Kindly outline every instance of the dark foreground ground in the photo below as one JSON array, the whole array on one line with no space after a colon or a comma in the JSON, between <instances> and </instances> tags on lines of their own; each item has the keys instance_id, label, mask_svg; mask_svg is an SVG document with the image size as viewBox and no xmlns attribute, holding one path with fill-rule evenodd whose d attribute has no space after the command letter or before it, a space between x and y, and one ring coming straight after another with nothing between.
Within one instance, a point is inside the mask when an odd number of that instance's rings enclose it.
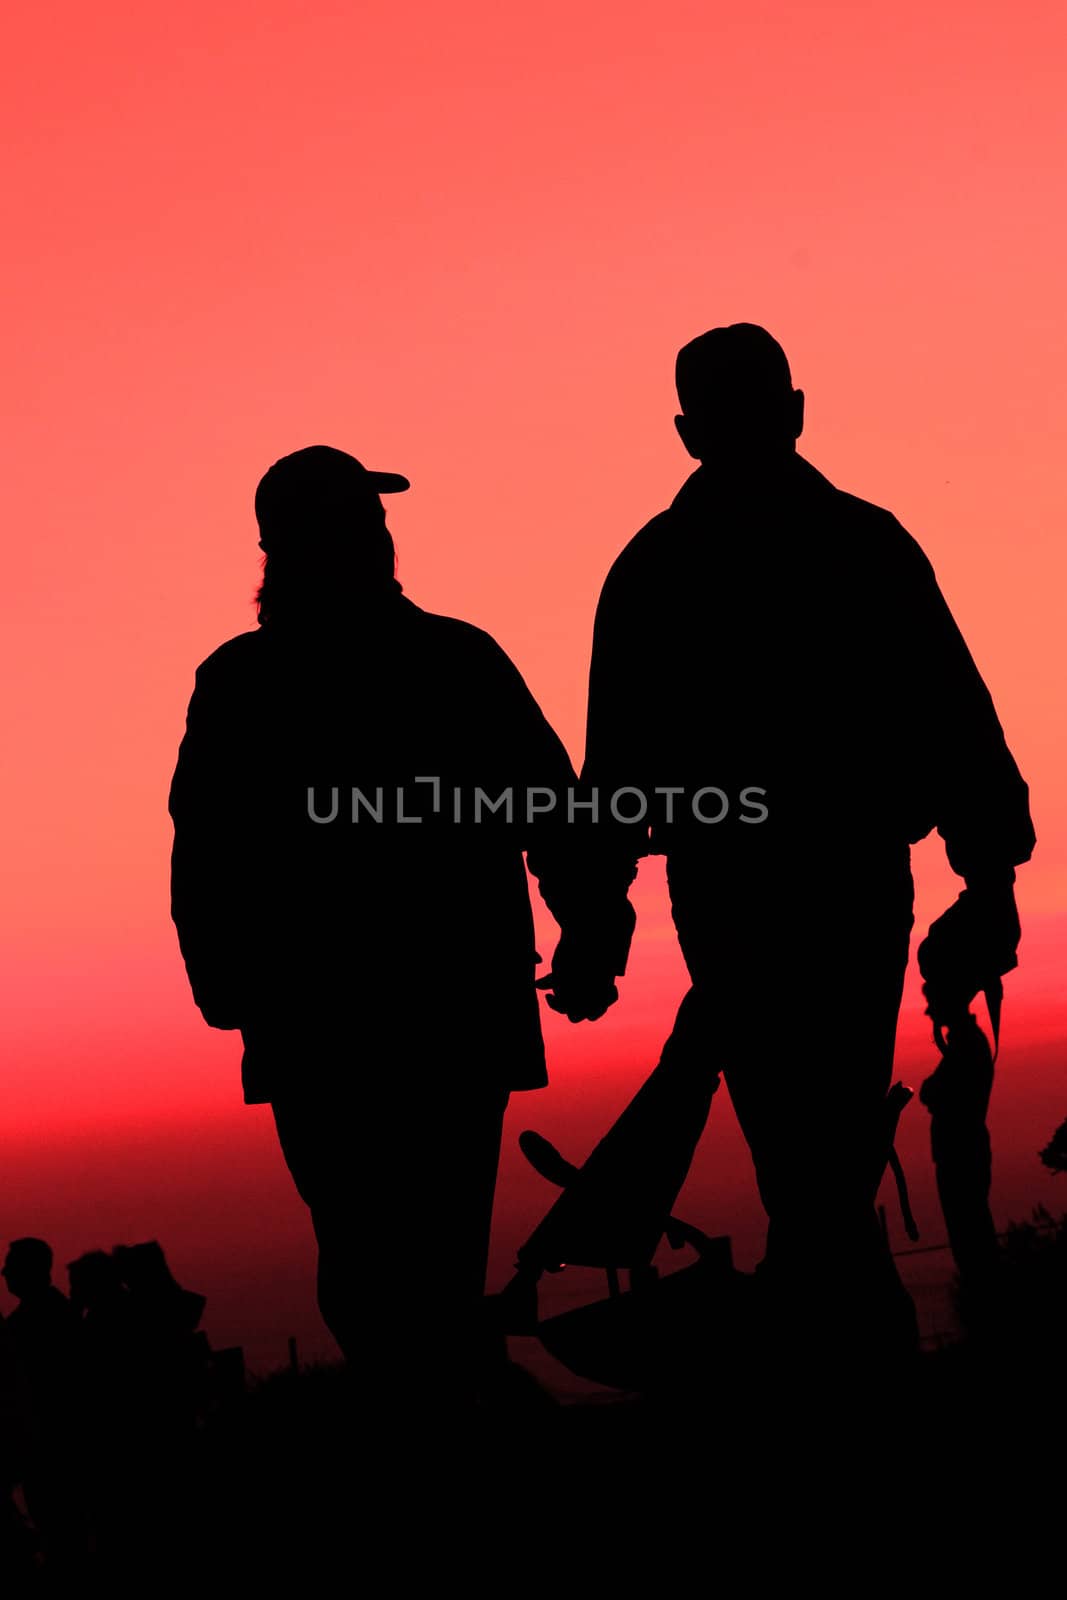
<instances>
[{"instance_id":1,"label":"dark foreground ground","mask_svg":"<svg viewBox=\"0 0 1067 1600\"><path fill-rule=\"evenodd\" d=\"M466 1589L660 1587L668 1577L731 1589L832 1587L863 1595L896 1574L938 1588L991 1580L993 1550L1020 1562L1046 1541L1063 1549L1064 1457L1067 1447L1067 1333L1064 1229L1018 1237L1008 1253L996 1304L959 1344L898 1362L813 1342L773 1368L757 1348L686 1354L650 1393L564 1406L519 1365L501 1366L475 1409L425 1411L336 1365L282 1372L252 1384L194 1432L119 1463L101 1440L112 1481L97 1484L97 1525L85 1549L45 1556L31 1526L12 1522L3 1557L9 1592L62 1592L75 1584L134 1586L142 1593L260 1587L317 1595L366 1586L373 1593Z\"/></svg>"}]
</instances>

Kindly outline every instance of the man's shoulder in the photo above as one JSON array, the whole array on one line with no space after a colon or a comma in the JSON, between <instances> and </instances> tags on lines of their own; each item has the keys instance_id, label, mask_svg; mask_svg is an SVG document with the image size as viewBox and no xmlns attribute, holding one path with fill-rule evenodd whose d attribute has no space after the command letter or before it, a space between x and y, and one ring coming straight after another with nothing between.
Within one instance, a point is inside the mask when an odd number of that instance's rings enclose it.
<instances>
[{"instance_id":1,"label":"man's shoulder","mask_svg":"<svg viewBox=\"0 0 1067 1600\"><path fill-rule=\"evenodd\" d=\"M908 567L925 564L927 559L918 541L889 509L843 489L832 483L808 463L803 462L808 483L831 507L842 528L850 539L861 538L870 554L887 562Z\"/></svg>"},{"instance_id":2,"label":"man's shoulder","mask_svg":"<svg viewBox=\"0 0 1067 1600\"><path fill-rule=\"evenodd\" d=\"M466 620L412 606L411 623L422 635L426 645L444 660L472 661L481 665L506 662L510 660L500 644L489 632Z\"/></svg>"},{"instance_id":3,"label":"man's shoulder","mask_svg":"<svg viewBox=\"0 0 1067 1600\"><path fill-rule=\"evenodd\" d=\"M200 663L196 670L197 681L220 678L240 672L245 666L261 658L264 642L264 632L258 628L237 635L223 642Z\"/></svg>"},{"instance_id":4,"label":"man's shoulder","mask_svg":"<svg viewBox=\"0 0 1067 1600\"><path fill-rule=\"evenodd\" d=\"M891 538L910 537L895 515L887 508L826 482L831 501L843 518L883 536Z\"/></svg>"},{"instance_id":5,"label":"man's shoulder","mask_svg":"<svg viewBox=\"0 0 1067 1600\"><path fill-rule=\"evenodd\" d=\"M409 615L412 625L420 629L427 637L431 637L446 645L473 649L495 647L495 641L487 631L464 619L428 610L412 603Z\"/></svg>"},{"instance_id":6,"label":"man's shoulder","mask_svg":"<svg viewBox=\"0 0 1067 1600\"><path fill-rule=\"evenodd\" d=\"M669 507L655 515L632 536L613 561L605 580L605 589L622 587L628 583L645 581L651 569L659 567L670 560L668 546L677 523Z\"/></svg>"}]
</instances>

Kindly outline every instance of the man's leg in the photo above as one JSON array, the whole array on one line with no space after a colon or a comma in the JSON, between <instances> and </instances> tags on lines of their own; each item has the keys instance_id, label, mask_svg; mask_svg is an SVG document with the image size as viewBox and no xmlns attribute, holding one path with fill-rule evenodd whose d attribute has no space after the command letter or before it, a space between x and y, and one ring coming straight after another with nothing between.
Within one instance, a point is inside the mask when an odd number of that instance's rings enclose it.
<instances>
[{"instance_id":1,"label":"man's leg","mask_svg":"<svg viewBox=\"0 0 1067 1600\"><path fill-rule=\"evenodd\" d=\"M349 1362L429 1391L454 1380L456 1370L476 1363L493 1199L507 1091L494 1086L419 1080L399 1074L394 1061L392 1085L335 1093L327 1101L299 1089L275 1097L273 1109L282 1150L300 1194L309 1207L319 1249L318 1290L322 1315Z\"/></svg>"},{"instance_id":2,"label":"man's leg","mask_svg":"<svg viewBox=\"0 0 1067 1600\"><path fill-rule=\"evenodd\" d=\"M912 1314L878 1227L874 1200L882 1163L879 1147L911 926L911 876L901 875L869 887L860 879L847 889L801 877L757 880L751 887L701 873L674 871L671 894L682 948L695 982L710 993L713 1032L733 1104L750 1149L769 1222L766 1267L825 1332L825 1319L861 1315L869 1301L883 1299Z\"/></svg>"},{"instance_id":3,"label":"man's leg","mask_svg":"<svg viewBox=\"0 0 1067 1600\"><path fill-rule=\"evenodd\" d=\"M295 1091L279 1097L271 1104L282 1152L299 1193L309 1209L318 1247L317 1296L320 1313L347 1360L354 1361L357 1356L358 1309L354 1297L360 1275L359 1260L361 1227L356 1189L350 1175L358 1157L345 1144L351 1132L329 1108Z\"/></svg>"},{"instance_id":4,"label":"man's leg","mask_svg":"<svg viewBox=\"0 0 1067 1600\"><path fill-rule=\"evenodd\" d=\"M425 1127L429 1136L421 1145L421 1176L415 1181L413 1233L422 1230L418 1269L423 1282L417 1299L437 1318L435 1337L440 1343L443 1358L465 1391L477 1382L486 1361L504 1353L492 1349L483 1303L503 1121L509 1093L492 1086L445 1082L428 1090Z\"/></svg>"}]
</instances>

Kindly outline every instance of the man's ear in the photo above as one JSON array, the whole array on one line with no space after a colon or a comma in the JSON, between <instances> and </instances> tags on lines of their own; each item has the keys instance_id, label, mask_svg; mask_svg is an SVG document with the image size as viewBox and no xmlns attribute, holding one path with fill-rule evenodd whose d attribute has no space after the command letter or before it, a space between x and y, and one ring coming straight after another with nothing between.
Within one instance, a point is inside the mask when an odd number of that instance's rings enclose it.
<instances>
[{"instance_id":1,"label":"man's ear","mask_svg":"<svg viewBox=\"0 0 1067 1600\"><path fill-rule=\"evenodd\" d=\"M677 432L688 454L695 460L701 459L696 443L693 430L689 419L683 414L675 415L674 421Z\"/></svg>"},{"instance_id":2,"label":"man's ear","mask_svg":"<svg viewBox=\"0 0 1067 1600\"><path fill-rule=\"evenodd\" d=\"M794 439L799 439L803 431L804 419L805 397L803 391L795 390L792 396L792 426Z\"/></svg>"}]
</instances>

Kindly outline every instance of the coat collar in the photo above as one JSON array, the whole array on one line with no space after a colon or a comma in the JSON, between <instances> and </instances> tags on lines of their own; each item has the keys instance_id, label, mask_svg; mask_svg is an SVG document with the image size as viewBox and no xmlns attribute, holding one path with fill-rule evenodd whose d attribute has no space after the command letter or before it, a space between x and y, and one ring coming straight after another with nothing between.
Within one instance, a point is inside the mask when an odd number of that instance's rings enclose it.
<instances>
[{"instance_id":1,"label":"coat collar","mask_svg":"<svg viewBox=\"0 0 1067 1600\"><path fill-rule=\"evenodd\" d=\"M741 488L718 477L712 468L703 464L693 471L682 485L671 504L671 511L709 510L716 507L745 509L836 493L835 486L802 456L795 454L790 456L781 469Z\"/></svg>"}]
</instances>

